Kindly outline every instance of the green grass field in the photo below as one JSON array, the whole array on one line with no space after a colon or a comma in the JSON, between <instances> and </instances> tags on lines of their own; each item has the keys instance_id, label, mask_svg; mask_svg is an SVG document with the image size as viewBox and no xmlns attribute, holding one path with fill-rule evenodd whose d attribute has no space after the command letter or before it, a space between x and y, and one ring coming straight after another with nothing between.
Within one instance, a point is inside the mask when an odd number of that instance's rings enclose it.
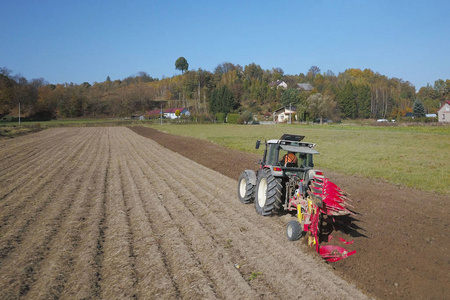
<instances>
[{"instance_id":1,"label":"green grass field","mask_svg":"<svg viewBox=\"0 0 450 300\"><path fill-rule=\"evenodd\" d=\"M255 150L254 146L257 139L263 140L277 139L284 133L298 134L307 136L304 141L316 143L316 148L320 153L315 159L315 167L352 175L356 175L384 180L391 183L444 194L450 194L450 126L396 126L392 127L382 126L328 125L232 125L228 124L202 125L191 124L187 125L164 124L162 125L152 124L151 127L168 133L205 139L229 148L255 153L262 154L264 149Z\"/></svg>"}]
</instances>

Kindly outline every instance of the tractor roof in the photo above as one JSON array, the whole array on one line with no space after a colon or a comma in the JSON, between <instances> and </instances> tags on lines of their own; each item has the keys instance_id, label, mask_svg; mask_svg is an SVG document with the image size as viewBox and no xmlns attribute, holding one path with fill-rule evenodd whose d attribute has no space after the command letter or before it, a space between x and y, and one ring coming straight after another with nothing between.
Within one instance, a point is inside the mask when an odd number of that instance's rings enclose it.
<instances>
[{"instance_id":1,"label":"tractor roof","mask_svg":"<svg viewBox=\"0 0 450 300\"><path fill-rule=\"evenodd\" d=\"M305 138L306 137L301 135L287 134L283 134L280 139L281 140L290 141L294 141L299 142Z\"/></svg>"},{"instance_id":2,"label":"tractor roof","mask_svg":"<svg viewBox=\"0 0 450 300\"><path fill-rule=\"evenodd\" d=\"M319 154L318 150L313 149L316 145L313 143L300 142L305 138L305 136L290 134L283 134L279 140L270 140L266 142L269 144L279 144L281 149L291 152L296 152L314 154Z\"/></svg>"},{"instance_id":3,"label":"tractor roof","mask_svg":"<svg viewBox=\"0 0 450 300\"><path fill-rule=\"evenodd\" d=\"M304 153L315 154L319 154L319 152L311 147L308 146L313 144L303 145L286 145L280 144L280 147L284 150L288 151L289 152L295 152Z\"/></svg>"}]
</instances>

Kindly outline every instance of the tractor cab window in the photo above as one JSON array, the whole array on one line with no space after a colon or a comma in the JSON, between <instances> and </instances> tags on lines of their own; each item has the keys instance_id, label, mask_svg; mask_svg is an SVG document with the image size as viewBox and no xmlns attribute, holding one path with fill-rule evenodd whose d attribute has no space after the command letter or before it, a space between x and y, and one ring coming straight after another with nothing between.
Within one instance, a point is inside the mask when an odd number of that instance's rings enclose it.
<instances>
[{"instance_id":1,"label":"tractor cab window","mask_svg":"<svg viewBox=\"0 0 450 300\"><path fill-rule=\"evenodd\" d=\"M279 165L288 167L301 168L312 168L314 167L313 160L313 155L311 154L294 152L290 152L285 150L280 149L279 154L278 166Z\"/></svg>"},{"instance_id":2,"label":"tractor cab window","mask_svg":"<svg viewBox=\"0 0 450 300\"><path fill-rule=\"evenodd\" d=\"M266 163L269 165L277 165L278 159L278 148L277 144L269 144L268 146L267 159Z\"/></svg>"},{"instance_id":3,"label":"tractor cab window","mask_svg":"<svg viewBox=\"0 0 450 300\"><path fill-rule=\"evenodd\" d=\"M299 153L287 151L282 149L280 149L279 154L279 165L285 166L288 167L295 167L295 168L299 167Z\"/></svg>"},{"instance_id":4,"label":"tractor cab window","mask_svg":"<svg viewBox=\"0 0 450 300\"><path fill-rule=\"evenodd\" d=\"M313 156L312 154L300 153L299 160L299 166L303 168L308 168L308 167L312 168L314 167L313 160Z\"/></svg>"}]
</instances>

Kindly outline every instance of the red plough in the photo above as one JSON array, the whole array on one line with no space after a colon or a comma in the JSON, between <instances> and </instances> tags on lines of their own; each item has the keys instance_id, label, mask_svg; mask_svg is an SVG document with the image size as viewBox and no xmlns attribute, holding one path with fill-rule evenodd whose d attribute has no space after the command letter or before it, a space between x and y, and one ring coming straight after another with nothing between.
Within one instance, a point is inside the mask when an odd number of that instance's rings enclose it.
<instances>
[{"instance_id":1,"label":"red plough","mask_svg":"<svg viewBox=\"0 0 450 300\"><path fill-rule=\"evenodd\" d=\"M319 246L320 225L322 220L336 222L337 218L353 214L349 209L351 205L347 194L335 184L321 175L316 175L311 181L307 192L302 194L300 191L303 184L302 180L299 181L298 188L294 194L289 200L289 208L292 210L297 209L297 220L288 222L287 235L290 240L295 240L305 233L308 239L308 245L315 246L317 252L326 260L330 262L335 262L348 257L356 253L356 251L348 251L342 247L331 245ZM353 241L347 241L342 238L338 238L341 242L348 245L353 244ZM299 229L304 233L298 233ZM333 236L329 236L330 241Z\"/></svg>"}]
</instances>

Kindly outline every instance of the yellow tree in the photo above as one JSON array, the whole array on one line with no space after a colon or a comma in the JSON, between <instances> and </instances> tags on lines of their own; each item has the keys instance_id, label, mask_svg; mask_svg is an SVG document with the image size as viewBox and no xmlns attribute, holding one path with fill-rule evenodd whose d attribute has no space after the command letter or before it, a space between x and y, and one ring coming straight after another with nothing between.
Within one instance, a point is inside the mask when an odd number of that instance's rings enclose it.
<instances>
[{"instance_id":1,"label":"yellow tree","mask_svg":"<svg viewBox=\"0 0 450 300\"><path fill-rule=\"evenodd\" d=\"M324 118L328 118L332 117L334 110L336 106L336 102L332 100L332 98L328 96L324 96L320 93L316 93L308 97L306 101L307 103L307 110L310 116L314 118L314 119L319 118L320 120L320 124L322 124Z\"/></svg>"}]
</instances>

